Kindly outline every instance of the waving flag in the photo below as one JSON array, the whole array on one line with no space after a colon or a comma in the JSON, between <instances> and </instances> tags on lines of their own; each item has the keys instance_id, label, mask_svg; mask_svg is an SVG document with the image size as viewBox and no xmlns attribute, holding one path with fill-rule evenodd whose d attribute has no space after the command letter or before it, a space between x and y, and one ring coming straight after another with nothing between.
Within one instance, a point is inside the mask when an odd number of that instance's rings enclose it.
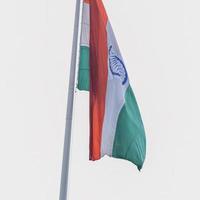
<instances>
[{"instance_id":1,"label":"waving flag","mask_svg":"<svg viewBox=\"0 0 200 200\"><path fill-rule=\"evenodd\" d=\"M146 152L146 143L144 127L136 100L131 87L129 83L129 79L123 58L122 57L109 20L102 2L101 0L84 0L83 6L80 55L78 78L78 89L85 90L90 92L90 160L97 160L106 155L117 158L126 159L136 164L139 170L142 168Z\"/></svg>"}]
</instances>

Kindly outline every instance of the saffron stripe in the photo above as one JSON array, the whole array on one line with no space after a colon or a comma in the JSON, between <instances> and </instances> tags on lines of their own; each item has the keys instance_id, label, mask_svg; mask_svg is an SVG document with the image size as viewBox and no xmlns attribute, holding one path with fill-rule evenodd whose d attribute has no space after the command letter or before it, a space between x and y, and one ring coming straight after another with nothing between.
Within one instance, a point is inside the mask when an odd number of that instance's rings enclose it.
<instances>
[{"instance_id":1,"label":"saffron stripe","mask_svg":"<svg viewBox=\"0 0 200 200\"><path fill-rule=\"evenodd\" d=\"M107 33L106 29L107 21L107 15L104 8L103 4L101 0L92 0L90 3L90 22L91 26L90 33L90 160L97 160L101 158L101 147L102 131L105 108L106 88L107 87L108 65Z\"/></svg>"},{"instance_id":2,"label":"saffron stripe","mask_svg":"<svg viewBox=\"0 0 200 200\"><path fill-rule=\"evenodd\" d=\"M90 1L91 0L84 0L84 3L88 3L89 5Z\"/></svg>"}]
</instances>

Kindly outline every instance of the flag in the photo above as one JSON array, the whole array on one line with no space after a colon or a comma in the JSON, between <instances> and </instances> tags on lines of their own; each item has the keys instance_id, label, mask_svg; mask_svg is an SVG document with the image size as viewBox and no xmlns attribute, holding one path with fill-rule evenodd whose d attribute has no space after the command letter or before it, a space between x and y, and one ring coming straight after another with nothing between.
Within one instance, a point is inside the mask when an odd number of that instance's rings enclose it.
<instances>
[{"instance_id":1,"label":"flag","mask_svg":"<svg viewBox=\"0 0 200 200\"><path fill-rule=\"evenodd\" d=\"M124 159L130 161L136 165L140 171L142 167L145 159L146 149L146 143L145 132L139 109L132 89L129 83L129 79L128 74L110 23L103 4L101 0L84 0L83 5L82 20L81 25L80 54L78 76L78 82L77 86L79 90L84 90L89 91L90 95L90 160L97 160L106 155L116 158Z\"/></svg>"}]
</instances>

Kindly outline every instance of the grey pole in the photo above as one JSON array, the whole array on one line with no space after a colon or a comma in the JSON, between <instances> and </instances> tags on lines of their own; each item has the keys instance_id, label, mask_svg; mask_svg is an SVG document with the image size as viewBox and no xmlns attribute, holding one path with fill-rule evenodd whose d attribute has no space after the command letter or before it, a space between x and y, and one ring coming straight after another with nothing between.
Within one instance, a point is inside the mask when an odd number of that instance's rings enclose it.
<instances>
[{"instance_id":1,"label":"grey pole","mask_svg":"<svg viewBox=\"0 0 200 200\"><path fill-rule=\"evenodd\" d=\"M59 200L67 200L68 198L68 191L69 167L70 153L71 133L72 122L73 106L74 97L75 79L77 55L78 34L79 28L80 7L81 0L76 0L76 7L75 16L74 27L73 42L72 49L71 62L69 79L68 96L67 108L66 119L65 134L64 145L63 156L62 171L61 176L60 195Z\"/></svg>"}]
</instances>

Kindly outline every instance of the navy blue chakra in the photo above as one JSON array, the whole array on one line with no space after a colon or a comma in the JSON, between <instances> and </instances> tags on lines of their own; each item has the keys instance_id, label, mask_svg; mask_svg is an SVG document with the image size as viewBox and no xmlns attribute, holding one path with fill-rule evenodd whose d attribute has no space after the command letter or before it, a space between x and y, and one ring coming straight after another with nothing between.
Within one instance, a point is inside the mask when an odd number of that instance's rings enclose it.
<instances>
[{"instance_id":1,"label":"navy blue chakra","mask_svg":"<svg viewBox=\"0 0 200 200\"><path fill-rule=\"evenodd\" d=\"M111 72L114 75L112 76L117 76L121 78L122 82L122 86L123 85L127 82L128 78L127 72L124 64L122 60L117 56L115 54L112 50L112 44L109 48L109 65Z\"/></svg>"}]
</instances>

